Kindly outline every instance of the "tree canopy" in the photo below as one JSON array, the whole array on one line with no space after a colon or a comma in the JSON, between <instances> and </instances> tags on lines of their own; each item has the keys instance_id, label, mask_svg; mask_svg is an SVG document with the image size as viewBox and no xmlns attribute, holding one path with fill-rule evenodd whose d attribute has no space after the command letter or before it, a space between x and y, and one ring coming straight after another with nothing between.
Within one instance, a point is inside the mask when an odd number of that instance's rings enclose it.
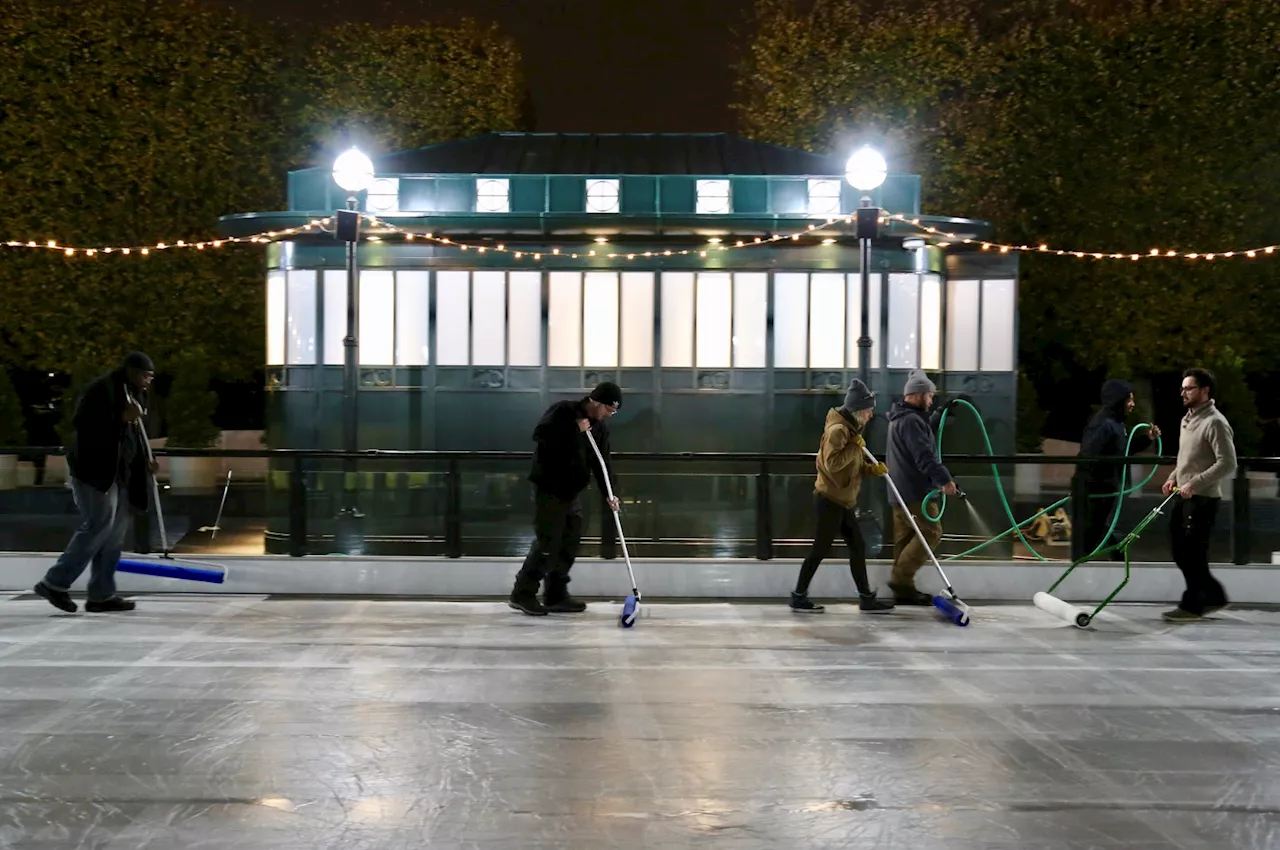
<instances>
[{"instance_id":1,"label":"tree canopy","mask_svg":"<svg viewBox=\"0 0 1280 850\"><path fill-rule=\"evenodd\" d=\"M210 238L222 214L283 208L286 171L322 160L356 140L372 152L397 150L519 125L523 93L517 50L494 29L471 22L382 29L354 25L295 33L191 2L8 0L0 20L0 203L6 239L117 246ZM121 352L139 347L151 353L163 371L165 361L189 344L205 349L218 376L244 377L261 364L265 321L261 248L225 247L216 252L155 252L145 257L64 257L57 253L0 249L0 362L66 372L80 361L114 362Z\"/></svg>"},{"instance_id":2,"label":"tree canopy","mask_svg":"<svg viewBox=\"0 0 1280 850\"><path fill-rule=\"evenodd\" d=\"M1280 227L1266 211L1280 191L1280 150L1272 132L1280 109L1280 0L1151 0L1139 3L1086 0L987 2L976 0L818 0L806 9L789 0L760 0L757 33L741 70L737 108L749 136L815 150L841 151L862 140L882 145L895 168L923 173L926 211L989 219L1003 242L1143 254L1153 248L1220 252L1280 242ZM1275 280L1280 260L1100 261L1024 254L1020 307L1023 359L1031 361L1045 348L1066 352L1091 369L1123 360L1137 370L1163 370L1232 353L1254 369L1275 367L1280 350L1271 318L1280 306Z\"/></svg>"}]
</instances>

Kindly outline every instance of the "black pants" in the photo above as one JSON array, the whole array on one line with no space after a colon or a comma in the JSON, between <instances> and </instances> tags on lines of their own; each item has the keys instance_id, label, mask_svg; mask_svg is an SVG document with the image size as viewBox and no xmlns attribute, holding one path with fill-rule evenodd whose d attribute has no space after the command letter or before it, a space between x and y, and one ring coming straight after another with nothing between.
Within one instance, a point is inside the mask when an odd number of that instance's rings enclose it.
<instances>
[{"instance_id":1,"label":"black pants","mask_svg":"<svg viewBox=\"0 0 1280 850\"><path fill-rule=\"evenodd\" d=\"M829 555L837 532L841 535L849 549L850 571L860 594L870 594L865 555L865 546L853 508L846 508L815 491L813 499L816 518L816 525L813 542L809 553L801 567L796 586L796 593L806 594L811 581L821 561Z\"/></svg>"},{"instance_id":2,"label":"black pants","mask_svg":"<svg viewBox=\"0 0 1280 850\"><path fill-rule=\"evenodd\" d=\"M1088 489L1090 496L1086 510L1086 526L1084 530L1085 554L1092 553L1101 544L1105 547L1118 542L1118 536L1114 532L1108 537L1107 532L1111 525L1113 515L1119 508L1119 497L1113 495L1120 489L1117 481L1115 484L1090 482ZM1122 560L1123 556L1118 553L1112 553L1112 557ZM1101 497L1095 498L1099 493Z\"/></svg>"},{"instance_id":3,"label":"black pants","mask_svg":"<svg viewBox=\"0 0 1280 850\"><path fill-rule=\"evenodd\" d=\"M534 519L535 539L515 581L514 593L536 595L541 582L546 579L545 596L552 601L566 597L570 570L576 557L583 524L581 506L577 498L565 500L536 489L534 499L535 504Z\"/></svg>"},{"instance_id":4,"label":"black pants","mask_svg":"<svg viewBox=\"0 0 1280 850\"><path fill-rule=\"evenodd\" d=\"M1197 495L1186 499L1179 497L1174 500L1170 528L1173 558L1184 575L1186 587L1179 607L1192 613L1203 614L1207 608L1225 606L1227 599L1223 587L1210 572L1208 554L1210 537L1221 499Z\"/></svg>"}]
</instances>

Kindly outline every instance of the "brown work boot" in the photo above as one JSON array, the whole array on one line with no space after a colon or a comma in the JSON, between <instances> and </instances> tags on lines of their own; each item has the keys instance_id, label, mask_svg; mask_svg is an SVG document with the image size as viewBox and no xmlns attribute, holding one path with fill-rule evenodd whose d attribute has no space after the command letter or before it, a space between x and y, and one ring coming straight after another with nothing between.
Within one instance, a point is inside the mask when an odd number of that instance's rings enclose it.
<instances>
[{"instance_id":1,"label":"brown work boot","mask_svg":"<svg viewBox=\"0 0 1280 850\"><path fill-rule=\"evenodd\" d=\"M888 585L893 594L894 602L899 605L928 607L932 605L932 596L915 588L913 584L897 583L890 581Z\"/></svg>"}]
</instances>

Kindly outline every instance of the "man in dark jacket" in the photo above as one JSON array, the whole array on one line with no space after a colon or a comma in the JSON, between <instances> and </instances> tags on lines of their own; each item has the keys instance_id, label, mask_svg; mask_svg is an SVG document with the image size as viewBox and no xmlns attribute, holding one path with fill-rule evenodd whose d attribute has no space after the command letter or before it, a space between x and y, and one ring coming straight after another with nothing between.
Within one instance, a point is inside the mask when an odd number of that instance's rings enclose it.
<instances>
[{"instance_id":1,"label":"man in dark jacket","mask_svg":"<svg viewBox=\"0 0 1280 850\"><path fill-rule=\"evenodd\" d=\"M140 429L135 425L145 413L146 395L154 376L154 366L148 356L135 351L125 357L118 368L86 384L77 401L72 420L74 435L66 451L73 495L82 521L61 557L33 590L62 611L75 612L77 608L68 591L88 565L92 565L85 609L90 612L133 611L136 603L116 596L115 573L133 510L147 510L147 475L156 472L142 443Z\"/></svg>"},{"instance_id":2,"label":"man in dark jacket","mask_svg":"<svg viewBox=\"0 0 1280 850\"><path fill-rule=\"evenodd\" d=\"M949 470L938 460L928 412L937 388L923 371L916 370L908 377L903 392L904 398L893 405L888 416L889 422L887 462L890 476L907 507L893 503L894 523L894 563L888 583L897 604L929 606L933 597L915 588L915 575L928 557L927 552L908 519L908 509L932 549L943 535L940 523L927 520L922 511L923 500L933 490L940 489L949 496L958 492Z\"/></svg>"},{"instance_id":3,"label":"man in dark jacket","mask_svg":"<svg viewBox=\"0 0 1280 850\"><path fill-rule=\"evenodd\" d=\"M516 576L508 606L537 617L549 613L578 613L586 610L586 604L568 594L569 573L576 556L581 534L582 518L579 495L587 486L593 473L600 489L605 490L605 475L610 475L610 485L615 481L609 469L600 467L584 432L590 430L608 468L610 456L607 421L620 407L622 396L620 388L613 382L602 382L586 397L579 400L557 402L546 411L532 433L536 445L530 479L534 485L535 514L534 519L535 539L521 569ZM542 603L536 598L539 586L545 579L545 591ZM618 499L610 501L611 510L619 510Z\"/></svg>"},{"instance_id":4,"label":"man in dark jacket","mask_svg":"<svg viewBox=\"0 0 1280 850\"><path fill-rule=\"evenodd\" d=\"M1127 381L1113 379L1105 382L1101 390L1101 407L1085 428L1079 454L1098 457L1117 457L1125 454L1129 439L1124 426L1125 419L1135 406L1132 388ZM1112 521L1113 514L1120 504L1117 494L1120 489L1123 464L1117 463L1090 464L1085 473L1090 497L1086 517L1085 539L1086 552L1093 552L1102 544ZM1152 442L1152 438L1145 433L1134 436L1130 450L1135 453L1145 450ZM1160 436L1159 428L1152 425L1151 436ZM1123 556L1116 552L1112 558L1122 560ZM1107 539L1105 545L1109 545L1115 540Z\"/></svg>"}]
</instances>

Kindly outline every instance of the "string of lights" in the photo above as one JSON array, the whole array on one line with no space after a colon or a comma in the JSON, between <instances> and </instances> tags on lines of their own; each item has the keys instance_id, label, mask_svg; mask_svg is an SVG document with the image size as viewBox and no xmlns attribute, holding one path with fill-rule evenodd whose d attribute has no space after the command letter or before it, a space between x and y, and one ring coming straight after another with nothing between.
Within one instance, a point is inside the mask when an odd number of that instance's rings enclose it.
<instances>
[{"instance_id":1,"label":"string of lights","mask_svg":"<svg viewBox=\"0 0 1280 850\"><path fill-rule=\"evenodd\" d=\"M641 251L610 251L606 237L596 237L597 248L579 249L563 249L556 247L546 250L534 250L511 247L503 243L485 244L458 241L429 232L412 231L371 216L364 217L376 226L380 225L410 241L419 239L480 254L491 252L507 254L518 260L527 259L537 262L548 256L575 259L624 259L630 261L639 258L690 256L706 257L711 253L742 249L788 241L798 241L803 237L822 233L839 224L852 224L852 217L827 218L823 223L809 225L806 230L788 234L774 234L768 237L756 236L743 239L730 238L731 244L721 237L711 237L705 247L677 249L653 249ZM834 242L834 238L824 238L824 244ZM888 215L881 217L881 223L887 223Z\"/></svg>"},{"instance_id":2,"label":"string of lights","mask_svg":"<svg viewBox=\"0 0 1280 850\"><path fill-rule=\"evenodd\" d=\"M953 244L978 245L983 251L1041 253L1074 258L1099 260L1108 259L1135 261L1157 259L1213 260L1218 259L1245 258L1250 259L1272 255L1279 249L1280 245L1267 245L1254 248L1209 252L1197 251L1193 252L1154 248L1142 253L1103 252L1053 248L1044 243L1034 246L1008 244L969 238L931 226L922 224L919 219L902 214L892 214L888 218L916 227L920 232L937 238L936 246L946 248Z\"/></svg>"},{"instance_id":3,"label":"string of lights","mask_svg":"<svg viewBox=\"0 0 1280 850\"><path fill-rule=\"evenodd\" d=\"M533 249L452 239L429 231L407 228L369 214L361 216L371 227L381 231L364 236L369 241L381 241L385 235L398 236L409 242L421 240L467 252L506 254L517 260L541 261L545 257L598 260L635 260L641 258L687 256L706 257L710 254L786 242L797 242L806 237L823 236L822 244L831 244L837 240L827 233L835 226L853 224L853 216L831 217L802 231L744 238L711 237L705 246L637 251L618 251L610 248L606 237L596 237L596 247ZM1152 248L1142 253L1064 249L1046 245L1019 245L971 238L923 223L918 217L900 213L883 213L880 224L897 222L916 228L920 234L931 238L937 247L946 248L956 244L977 245L982 251L1037 253L1081 259L1138 261L1156 259L1205 260L1269 257L1280 251L1280 244L1213 252ZM57 240L34 241L11 240L0 243L4 248L57 252L67 257L94 257L98 255L147 256L154 252L191 249L201 251L242 244L267 244L308 232L331 232L332 217L312 220L304 225L242 236L198 241L175 240L148 245L81 247L58 244Z\"/></svg>"}]
</instances>

